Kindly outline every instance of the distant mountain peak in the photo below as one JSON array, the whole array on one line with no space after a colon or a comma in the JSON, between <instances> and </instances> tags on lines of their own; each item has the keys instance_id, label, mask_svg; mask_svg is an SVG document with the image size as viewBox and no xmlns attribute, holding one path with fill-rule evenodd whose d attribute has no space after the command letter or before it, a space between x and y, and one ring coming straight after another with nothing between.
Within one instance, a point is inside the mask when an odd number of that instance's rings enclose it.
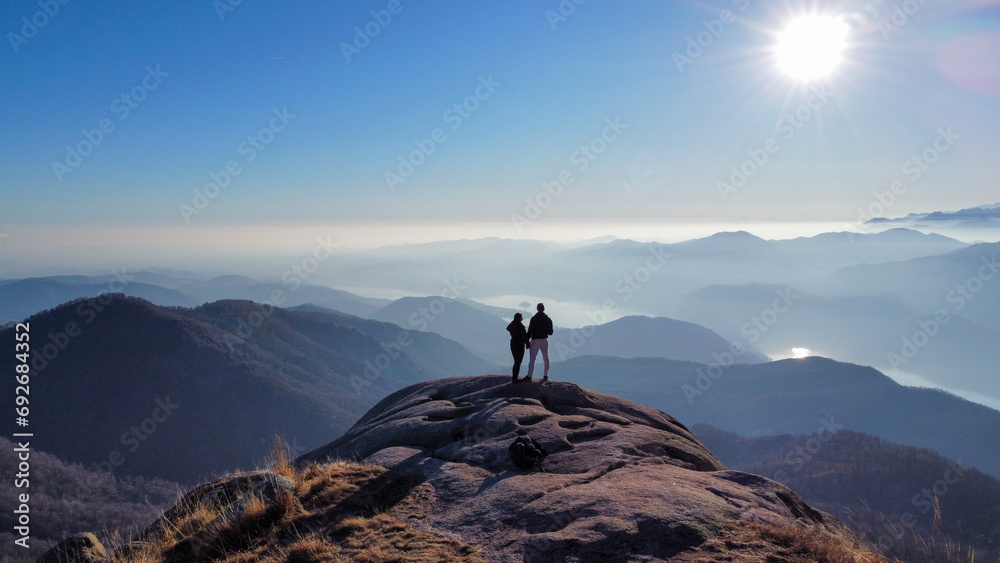
<instances>
[{"instance_id":1,"label":"distant mountain peak","mask_svg":"<svg viewBox=\"0 0 1000 563\"><path fill-rule=\"evenodd\" d=\"M678 248L702 251L722 250L729 251L736 249L749 248L760 249L766 251L773 243L746 231L740 230L719 232L706 237L689 240L672 245Z\"/></svg>"},{"instance_id":2,"label":"distant mountain peak","mask_svg":"<svg viewBox=\"0 0 1000 563\"><path fill-rule=\"evenodd\" d=\"M736 231L725 231L713 234L702 240L727 240L750 241L761 241L766 242L764 239L746 231L740 230Z\"/></svg>"}]
</instances>

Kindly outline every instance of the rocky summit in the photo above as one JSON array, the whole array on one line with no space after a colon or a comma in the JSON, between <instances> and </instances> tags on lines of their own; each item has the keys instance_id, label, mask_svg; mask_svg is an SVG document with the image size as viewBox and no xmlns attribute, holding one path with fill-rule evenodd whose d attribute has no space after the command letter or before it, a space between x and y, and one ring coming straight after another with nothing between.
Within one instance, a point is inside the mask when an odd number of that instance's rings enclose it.
<instances>
[{"instance_id":1,"label":"rocky summit","mask_svg":"<svg viewBox=\"0 0 1000 563\"><path fill-rule=\"evenodd\" d=\"M114 541L107 549L92 535L75 536L55 547L40 560L76 563L111 560L121 563L164 563L503 562L625 562L880 563L885 561L869 552L834 518L813 508L787 487L756 475L729 470L677 420L657 410L564 382L510 382L506 375L444 379L412 385L385 398L341 438L292 462L279 451L269 470L232 474L194 488L132 542ZM512 459L510 445L516 442L548 455L517 467Z\"/></svg>"},{"instance_id":2,"label":"rocky summit","mask_svg":"<svg viewBox=\"0 0 1000 563\"><path fill-rule=\"evenodd\" d=\"M507 376L447 378L416 384L389 395L369 411L343 437L296 460L300 468L343 459L385 467L409 483L390 511L424 532L457 539L480 548L477 556L495 561L875 561L837 520L809 506L792 490L767 478L729 470L680 423L663 412L620 398L589 391L572 383L555 381L511 383ZM511 462L507 447L522 433L540 442L549 453L539 468L529 471L520 470Z\"/></svg>"}]
</instances>

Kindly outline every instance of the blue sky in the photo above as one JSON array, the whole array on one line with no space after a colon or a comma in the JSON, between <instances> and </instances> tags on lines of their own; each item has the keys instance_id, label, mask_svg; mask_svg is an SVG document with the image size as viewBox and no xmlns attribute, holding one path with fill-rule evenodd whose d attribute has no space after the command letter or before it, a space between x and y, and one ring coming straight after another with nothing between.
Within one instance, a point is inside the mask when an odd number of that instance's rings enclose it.
<instances>
[{"instance_id":1,"label":"blue sky","mask_svg":"<svg viewBox=\"0 0 1000 563\"><path fill-rule=\"evenodd\" d=\"M0 10L0 104L0 228L7 246L42 250L48 242L26 241L46 229L82 235L115 228L118 236L151 228L189 242L193 229L319 224L372 225L495 223L497 236L519 236L510 216L528 212L526 200L544 203L543 186L567 170L572 178L535 223L586 222L599 237L604 225L627 222L857 221L858 211L899 178L907 184L885 215L965 207L1000 201L996 180L1000 172L1000 7L995 0L820 2L770 0L563 2L564 20L554 20L560 1L457 2L377 1L340 2L244 0L229 11L209 0L107 5L77 1L6 2ZM846 60L829 78L805 86L779 73L773 62L774 35L793 17L809 11L835 14L852 24ZM721 198L718 185L771 137L781 146L737 191ZM904 162L928 148L950 127L956 138L917 181L901 172ZM444 135L406 180L390 188L385 176L439 128ZM69 174L52 170L104 120L115 128ZM831 93L790 138L776 131L782 116L810 102L812 87ZM240 172L197 215L182 211L233 160ZM681 71L675 59L707 26L719 31ZM583 170L578 150L604 134L603 151ZM347 59L342 50L366 25L379 32ZM267 132L252 152L243 142L274 123L282 130ZM889 31L895 5L911 10L903 24ZM142 98L125 114L120 98L136 90ZM459 121L448 109L465 102L475 108ZM727 8L736 19L720 28L712 22ZM22 18L46 21L32 35ZM608 133L608 121L623 125Z\"/></svg>"}]
</instances>

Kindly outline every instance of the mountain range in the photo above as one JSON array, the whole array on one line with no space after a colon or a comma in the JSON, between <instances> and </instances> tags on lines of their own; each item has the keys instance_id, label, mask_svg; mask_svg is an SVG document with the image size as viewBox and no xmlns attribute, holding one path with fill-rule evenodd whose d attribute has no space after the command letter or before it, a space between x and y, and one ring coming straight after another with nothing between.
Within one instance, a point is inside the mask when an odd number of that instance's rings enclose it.
<instances>
[{"instance_id":1,"label":"mountain range","mask_svg":"<svg viewBox=\"0 0 1000 563\"><path fill-rule=\"evenodd\" d=\"M879 226L886 225L914 227L946 223L950 226L961 228L980 228L984 227L997 228L1000 224L1000 203L962 209L958 211L944 212L940 211L924 213L912 213L900 218L892 219L881 217L872 218L866 223Z\"/></svg>"},{"instance_id":2,"label":"mountain range","mask_svg":"<svg viewBox=\"0 0 1000 563\"><path fill-rule=\"evenodd\" d=\"M672 317L681 298L689 292L714 284L780 283L793 285L828 275L842 268L867 263L906 260L950 252L968 245L947 237L896 228L887 232L858 234L842 232L785 240L766 240L745 232L720 233L696 240L668 244L639 242L630 240L594 241L578 245L558 245L546 242L493 239L445 242L400 246L338 257L338 267L317 278L317 282L336 287L368 287L382 291L398 291L413 295L440 295L445 280L458 280L464 288L462 297L482 301L505 296L527 302L548 301L598 305L610 299L625 313Z\"/></svg>"},{"instance_id":3,"label":"mountain range","mask_svg":"<svg viewBox=\"0 0 1000 563\"><path fill-rule=\"evenodd\" d=\"M1000 404L1000 394L991 380L979 376L995 368L1000 329L1000 289L996 254L1000 243L971 245L941 236L899 228L877 233L830 233L787 240L765 240L745 232L723 233L680 243L662 244L620 240L597 240L571 245L531 241L487 239L389 247L359 255L338 255L336 267L309 277L267 282L231 275L202 279L193 273L156 270L119 271L100 276L61 276L0 281L0 323L12 321L79 297L91 297L108 290L139 296L163 306L194 306L222 299L245 299L286 307L309 304L441 334L457 341L490 363L508 363L503 329L515 309L530 313L535 302L546 301L557 325L584 328L601 323L610 333L617 327L603 322L622 316L660 317L699 324L759 356L785 357L797 346L840 360L871 365L993 404ZM625 339L582 338L571 330L555 340L573 341L560 356L610 354L628 357L653 356L709 362L718 345L706 356L661 349L678 338L661 320L660 333L647 336L655 346L631 346L641 334L627 329ZM775 315L769 287L804 296L787 314ZM358 296L320 283L341 287L366 287L369 292L424 295L393 300ZM950 321L937 332L932 320L940 312ZM617 313L605 316L604 307L611 306Z\"/></svg>"},{"instance_id":4,"label":"mountain range","mask_svg":"<svg viewBox=\"0 0 1000 563\"><path fill-rule=\"evenodd\" d=\"M735 341L748 342L771 354L796 347L808 348L816 354L888 370L898 370L918 374L937 386L958 391L968 391L996 399L1000 397L1000 380L984 376L1000 364L1000 331L968 320L943 299L938 310L924 311L916 309L898 295L850 296L823 297L786 286L749 285L745 286L709 286L688 294L679 310L679 318L698 319L700 323ZM983 295L982 303L988 308L989 296Z\"/></svg>"},{"instance_id":5,"label":"mountain range","mask_svg":"<svg viewBox=\"0 0 1000 563\"><path fill-rule=\"evenodd\" d=\"M158 307L141 299L108 293L100 298L78 300L25 319L34 341L31 422L37 447L62 459L127 475L140 475L190 483L219 472L252 465L267 455L277 434L306 449L343 430L375 402L400 386L435 377L495 371L493 366L438 335L328 312L290 311L245 301L221 301L192 309ZM14 350L14 327L0 329L0 344ZM7 386L1 394L13 404L13 387Z\"/></svg>"},{"instance_id":6,"label":"mountain range","mask_svg":"<svg viewBox=\"0 0 1000 563\"><path fill-rule=\"evenodd\" d=\"M735 349L732 343L713 331L697 324L661 317L633 316L624 317L599 325L590 325L575 329L557 329L549 341L550 355L553 361L562 361L575 356L598 355L631 358L647 357L689 361L707 364L718 363L728 357L733 357L735 362L748 364L765 362L769 360L750 345Z\"/></svg>"},{"instance_id":7,"label":"mountain range","mask_svg":"<svg viewBox=\"0 0 1000 563\"><path fill-rule=\"evenodd\" d=\"M484 358L497 363L509 363L510 353L507 344L509 336L505 329L508 322L496 315L470 306L467 302L441 297L403 297L372 313L371 318L416 330L424 330L433 332L460 343L471 351Z\"/></svg>"},{"instance_id":8,"label":"mountain range","mask_svg":"<svg viewBox=\"0 0 1000 563\"><path fill-rule=\"evenodd\" d=\"M765 476L786 484L815 506L836 516L846 523L862 538L875 545L881 544L885 554L908 560L915 545L954 544L979 550L976 560L993 561L1000 553L1000 479L961 465L929 450L892 443L882 439L848 430L800 435L746 437L705 425L694 425L692 432L730 468ZM928 554L918 560L937 560Z\"/></svg>"},{"instance_id":9,"label":"mountain range","mask_svg":"<svg viewBox=\"0 0 1000 563\"><path fill-rule=\"evenodd\" d=\"M552 378L573 377L574 382L592 389L637 401L672 414L692 425L707 424L749 437L783 434L811 434L830 427L861 432L900 444L931 449L944 456L995 476L1000 476L1000 452L994 446L1000 442L1000 412L939 390L902 386L873 368L813 357L750 365L711 366L653 358L626 359L594 356L574 358L552 367Z\"/></svg>"},{"instance_id":10,"label":"mountain range","mask_svg":"<svg viewBox=\"0 0 1000 563\"><path fill-rule=\"evenodd\" d=\"M632 315L612 320L599 325L589 325L576 329L557 328L549 340L550 356L556 362L577 355L610 355L620 357L658 357L707 363L716 362L715 358L731 352L732 344L714 332L697 324L660 317L649 317ZM462 345L487 360L503 364L512 362L508 344L510 336L505 328L512 318L503 319L460 301L440 297L400 298L372 314L372 318L405 327L435 332ZM759 363L768 359L748 345L748 350L739 356L740 363ZM524 311L524 325L529 326L532 311Z\"/></svg>"},{"instance_id":11,"label":"mountain range","mask_svg":"<svg viewBox=\"0 0 1000 563\"><path fill-rule=\"evenodd\" d=\"M249 466L266 454L277 433L305 448L318 443L332 431L342 430L379 399L405 385L437 377L471 373L504 373L508 369L482 360L460 344L433 333L308 306L285 310L244 301L223 301L194 308L162 308L136 298L108 294L105 298L75 301L27 319L37 340L35 392L46 399L35 407L33 421L45 437L38 447L68 461L103 466L114 460L116 473L161 477L187 483L218 471ZM738 357L718 355L700 363L651 357L619 358L580 355L553 365L554 380L570 372L579 384L644 403L696 423L705 423L747 435L813 432L828 415L845 427L903 444L926 447L995 475L1000 475L1000 456L991 445L1000 442L1000 413L940 391L903 387L874 369L816 357L746 365ZM615 345L617 329L630 323L679 326L695 336L695 342L729 344L708 331L668 320L627 318L598 328L593 339L622 353L628 347ZM199 453L196 464L179 458L163 459L162 450L182 445ZM697 347L679 337L665 342L696 353ZM13 346L13 327L0 330L0 342ZM632 338L634 345L655 348L659 343ZM208 423L220 416L226 424Z\"/></svg>"},{"instance_id":12,"label":"mountain range","mask_svg":"<svg viewBox=\"0 0 1000 563\"><path fill-rule=\"evenodd\" d=\"M974 323L1000 331L1000 243L982 243L940 255L873 264L862 264L841 269L807 289L834 295L871 296L889 294L901 297L910 306L925 314L932 314L942 308L950 314L960 315Z\"/></svg>"},{"instance_id":13,"label":"mountain range","mask_svg":"<svg viewBox=\"0 0 1000 563\"><path fill-rule=\"evenodd\" d=\"M322 286L307 284L297 280L293 284L265 283L243 276L221 276L205 280L190 274L176 273L172 274L118 270L103 276L93 275L56 276L18 279L0 280L0 323L19 320L40 311L53 308L73 299L96 296L109 291L142 298L160 306L177 306L190 307L225 299L249 300L281 307L291 307L304 304L313 304L348 313L364 316L386 305L390 301L363 297L344 291Z\"/></svg>"}]
</instances>

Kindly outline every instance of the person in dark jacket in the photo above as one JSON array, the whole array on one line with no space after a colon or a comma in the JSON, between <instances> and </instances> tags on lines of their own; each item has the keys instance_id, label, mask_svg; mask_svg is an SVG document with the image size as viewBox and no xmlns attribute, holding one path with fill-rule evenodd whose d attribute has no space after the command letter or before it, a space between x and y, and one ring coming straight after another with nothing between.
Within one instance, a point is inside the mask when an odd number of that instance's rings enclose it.
<instances>
[{"instance_id":1,"label":"person in dark jacket","mask_svg":"<svg viewBox=\"0 0 1000 563\"><path fill-rule=\"evenodd\" d=\"M521 365L526 349L529 345L529 341L526 330L523 324L523 315L519 312L514 315L512 322L507 327L507 331L511 334L510 347L514 362L512 369L512 384L517 382Z\"/></svg>"},{"instance_id":2,"label":"person in dark jacket","mask_svg":"<svg viewBox=\"0 0 1000 563\"><path fill-rule=\"evenodd\" d=\"M543 381L548 380L549 370L548 343L547 338L554 333L552 320L544 313L545 308L543 303L538 303L536 308L537 310L536 314L532 316L527 330L528 336L531 340L529 349L530 351L528 371L524 381L531 381L533 374L535 361L539 350L542 354L544 367L544 372Z\"/></svg>"}]
</instances>

